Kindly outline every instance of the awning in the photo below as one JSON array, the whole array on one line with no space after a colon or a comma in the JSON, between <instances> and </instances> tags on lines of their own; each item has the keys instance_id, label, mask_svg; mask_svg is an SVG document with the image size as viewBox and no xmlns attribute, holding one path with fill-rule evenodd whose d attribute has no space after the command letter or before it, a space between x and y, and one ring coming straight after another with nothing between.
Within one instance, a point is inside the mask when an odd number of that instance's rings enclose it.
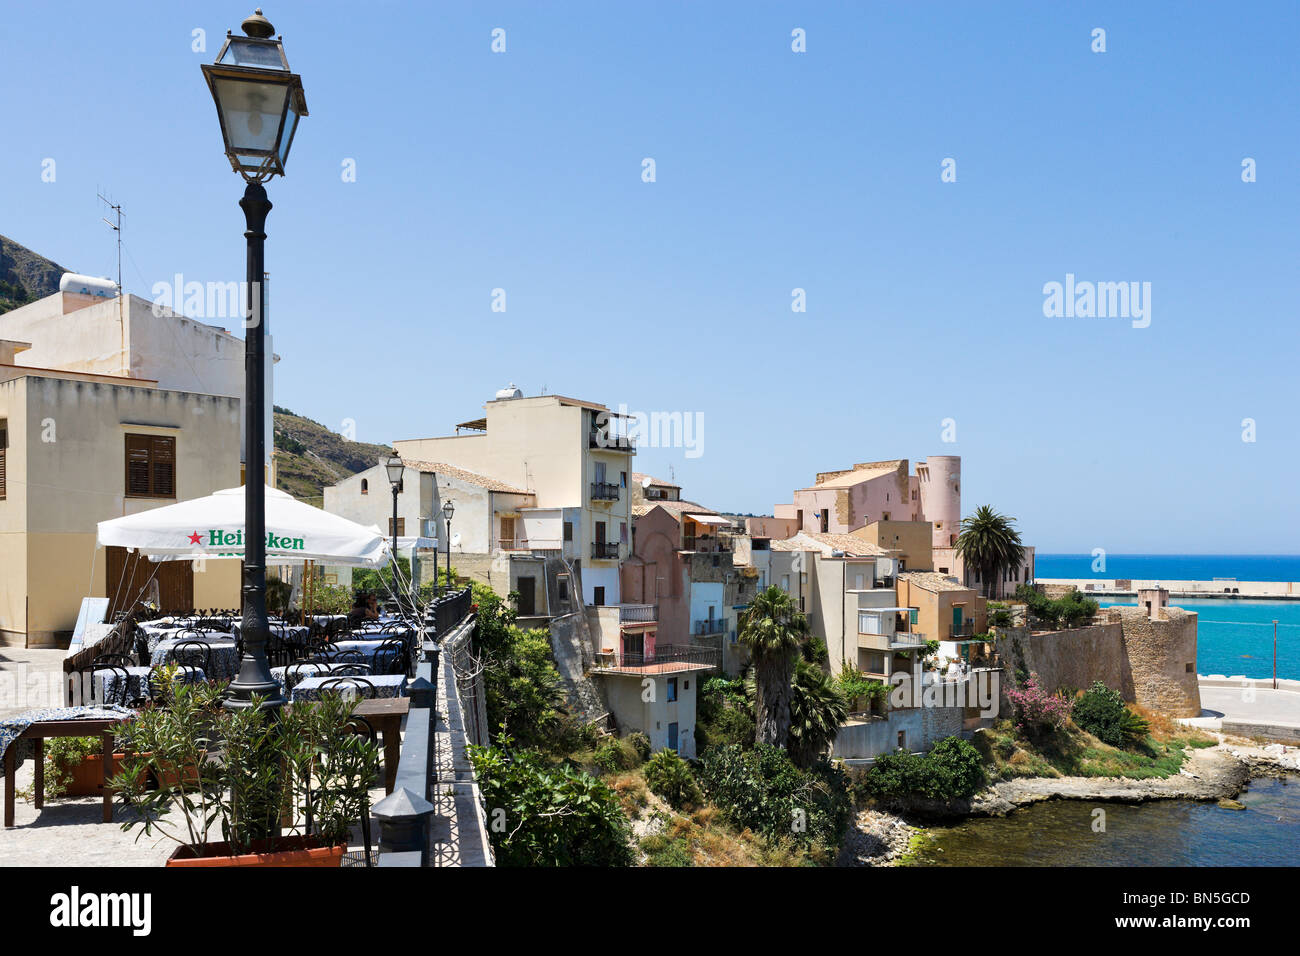
<instances>
[{"instance_id":1,"label":"awning","mask_svg":"<svg viewBox=\"0 0 1300 956\"><path fill-rule=\"evenodd\" d=\"M886 613L895 612L900 613L912 610L911 608L901 607L874 607L860 606L858 609L859 613L867 612Z\"/></svg>"},{"instance_id":2,"label":"awning","mask_svg":"<svg viewBox=\"0 0 1300 956\"><path fill-rule=\"evenodd\" d=\"M730 520L724 517L715 515L688 514L685 516L701 524L718 526L731 525Z\"/></svg>"}]
</instances>

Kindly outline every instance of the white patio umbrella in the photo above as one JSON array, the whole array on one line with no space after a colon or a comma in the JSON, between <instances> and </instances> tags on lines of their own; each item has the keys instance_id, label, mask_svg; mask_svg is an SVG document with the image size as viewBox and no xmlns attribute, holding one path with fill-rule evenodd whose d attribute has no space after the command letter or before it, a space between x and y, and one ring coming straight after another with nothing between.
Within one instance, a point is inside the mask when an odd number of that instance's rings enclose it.
<instances>
[{"instance_id":1,"label":"white patio umbrella","mask_svg":"<svg viewBox=\"0 0 1300 956\"><path fill-rule=\"evenodd\" d=\"M236 487L215 492L211 495L98 523L98 544L135 550L156 560L242 558L244 554L244 487ZM279 490L265 486L267 543L266 552L269 565L310 561L341 566L379 566L386 560L387 546L378 529L367 527L304 503Z\"/></svg>"}]
</instances>

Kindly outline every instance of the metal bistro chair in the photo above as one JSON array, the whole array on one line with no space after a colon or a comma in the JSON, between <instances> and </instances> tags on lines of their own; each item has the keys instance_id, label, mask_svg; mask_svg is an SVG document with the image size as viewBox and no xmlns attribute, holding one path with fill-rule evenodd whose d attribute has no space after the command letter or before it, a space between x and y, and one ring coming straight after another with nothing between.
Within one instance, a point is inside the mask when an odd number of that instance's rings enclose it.
<instances>
[{"instance_id":1,"label":"metal bistro chair","mask_svg":"<svg viewBox=\"0 0 1300 956\"><path fill-rule=\"evenodd\" d=\"M189 639L178 640L171 650L169 658L186 671L187 675L196 680L206 680L208 674L212 672L211 657L211 648L205 641ZM196 664L186 660L182 655L194 654L201 660L202 664ZM192 669L198 671L197 675L189 675Z\"/></svg>"},{"instance_id":2,"label":"metal bistro chair","mask_svg":"<svg viewBox=\"0 0 1300 956\"><path fill-rule=\"evenodd\" d=\"M373 867L372 854L372 843L370 817L370 804L368 792L362 799L360 821L362 832L366 867ZM364 737L374 746L377 742L377 734L375 728L364 716L352 715L349 720L348 726ZM372 773L378 773L378 762L372 769Z\"/></svg>"},{"instance_id":3,"label":"metal bistro chair","mask_svg":"<svg viewBox=\"0 0 1300 956\"><path fill-rule=\"evenodd\" d=\"M407 644L399 639L389 639L380 644L373 656L373 671L377 674L387 675L406 674L409 668L408 649Z\"/></svg>"},{"instance_id":4,"label":"metal bistro chair","mask_svg":"<svg viewBox=\"0 0 1300 956\"><path fill-rule=\"evenodd\" d=\"M302 679L331 673L331 667L328 662L309 659L305 659L284 666L283 671L286 698L291 694L293 689Z\"/></svg>"},{"instance_id":5,"label":"metal bistro chair","mask_svg":"<svg viewBox=\"0 0 1300 956\"><path fill-rule=\"evenodd\" d=\"M93 662L90 671L92 679L92 694L95 675L103 674L103 684L102 703L106 705L116 704L130 706L130 673L125 663L115 663L114 659L125 661L124 655L104 655ZM109 680L110 674L113 680L110 687Z\"/></svg>"},{"instance_id":6,"label":"metal bistro chair","mask_svg":"<svg viewBox=\"0 0 1300 956\"><path fill-rule=\"evenodd\" d=\"M358 676L367 677L372 674L372 665L365 663L360 663L353 661L347 661L340 663L331 663L328 668L328 673L335 676Z\"/></svg>"}]
</instances>

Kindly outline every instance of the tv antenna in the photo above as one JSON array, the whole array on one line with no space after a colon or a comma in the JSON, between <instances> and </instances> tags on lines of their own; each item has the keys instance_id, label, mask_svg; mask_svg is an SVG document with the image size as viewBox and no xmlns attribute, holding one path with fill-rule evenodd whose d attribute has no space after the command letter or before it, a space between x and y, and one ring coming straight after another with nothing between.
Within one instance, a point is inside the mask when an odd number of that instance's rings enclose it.
<instances>
[{"instance_id":1,"label":"tv antenna","mask_svg":"<svg viewBox=\"0 0 1300 956\"><path fill-rule=\"evenodd\" d=\"M115 214L115 221L111 221L105 217L100 217L102 221L115 231L116 235L117 255L117 288L120 299L123 293L122 280L122 234L121 230L122 208L120 204L116 204L99 192L98 198L108 206Z\"/></svg>"}]
</instances>

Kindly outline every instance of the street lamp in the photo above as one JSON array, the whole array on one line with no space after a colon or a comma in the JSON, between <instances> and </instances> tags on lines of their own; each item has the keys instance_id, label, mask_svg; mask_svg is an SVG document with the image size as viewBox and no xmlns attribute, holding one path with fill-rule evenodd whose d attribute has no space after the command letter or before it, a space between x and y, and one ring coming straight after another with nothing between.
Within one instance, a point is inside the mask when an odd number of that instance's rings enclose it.
<instances>
[{"instance_id":1,"label":"street lamp","mask_svg":"<svg viewBox=\"0 0 1300 956\"><path fill-rule=\"evenodd\" d=\"M398 529L398 498L402 484L404 469L404 464L399 456L393 455L387 461L385 466L392 490L393 502L393 509L391 535L392 539L393 573L394 592L400 594L400 586L398 582L398 570L397 561L398 547L397 543Z\"/></svg>"},{"instance_id":2,"label":"street lamp","mask_svg":"<svg viewBox=\"0 0 1300 956\"><path fill-rule=\"evenodd\" d=\"M281 41L259 9L242 23L243 38L229 34L214 64L202 66L204 77L215 101L227 158L248 184L240 204L246 218L247 312L245 319L245 539L242 634L245 648L239 674L230 685L225 707L234 710L251 708L253 695L264 697L263 708L278 708L285 703L278 683L271 677L265 648L269 633L265 595L266 532L264 487L265 435L265 389L264 262L265 223L272 206L261 183L283 173L298 121L307 111L300 77L290 72Z\"/></svg>"},{"instance_id":3,"label":"street lamp","mask_svg":"<svg viewBox=\"0 0 1300 956\"><path fill-rule=\"evenodd\" d=\"M448 579L448 584L450 584L450 573L451 567L450 558L451 536L450 528L452 518L454 511L454 505L451 500L447 500L443 505L442 510L445 521L445 534L447 539L446 546L446 571Z\"/></svg>"}]
</instances>

